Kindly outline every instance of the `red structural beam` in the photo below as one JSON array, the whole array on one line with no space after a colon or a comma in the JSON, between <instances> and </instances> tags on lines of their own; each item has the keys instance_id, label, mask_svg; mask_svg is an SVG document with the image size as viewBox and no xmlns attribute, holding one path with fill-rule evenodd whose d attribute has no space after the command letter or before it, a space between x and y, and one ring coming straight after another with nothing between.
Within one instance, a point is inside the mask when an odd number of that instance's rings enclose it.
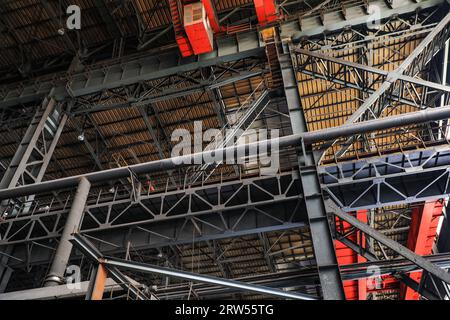
<instances>
[{"instance_id":1,"label":"red structural beam","mask_svg":"<svg viewBox=\"0 0 450 320\"><path fill-rule=\"evenodd\" d=\"M347 300L366 300L367 296L367 284L366 279L361 279L357 280L343 281L345 295ZM335 244L336 254L339 265L354 264L352 263L366 262L365 258L357 254L351 249L339 241L336 241ZM361 210L353 213L360 221L367 222L367 210ZM359 232L358 234L355 233L348 236L349 240L350 240L358 244L360 240L364 247L365 245L364 234L362 239L359 239L360 236ZM352 228L352 226L346 222L342 220L342 226L339 230L343 233L349 232ZM336 223L340 226L341 221L337 218Z\"/></svg>"},{"instance_id":2,"label":"red structural beam","mask_svg":"<svg viewBox=\"0 0 450 320\"><path fill-rule=\"evenodd\" d=\"M409 249L422 256L431 254L437 230L438 223L442 215L443 207L443 200L438 200L436 201L432 201L426 202L420 206L413 209L411 215L411 222L407 242L407 246ZM400 288L400 296L406 300L417 300L421 297L418 293L402 284ZM422 272L416 272L409 275L414 280L420 283Z\"/></svg>"},{"instance_id":3,"label":"red structural beam","mask_svg":"<svg viewBox=\"0 0 450 320\"><path fill-rule=\"evenodd\" d=\"M269 23L278 19L278 14L276 5L275 0L254 0L254 3L259 23L262 25Z\"/></svg>"}]
</instances>

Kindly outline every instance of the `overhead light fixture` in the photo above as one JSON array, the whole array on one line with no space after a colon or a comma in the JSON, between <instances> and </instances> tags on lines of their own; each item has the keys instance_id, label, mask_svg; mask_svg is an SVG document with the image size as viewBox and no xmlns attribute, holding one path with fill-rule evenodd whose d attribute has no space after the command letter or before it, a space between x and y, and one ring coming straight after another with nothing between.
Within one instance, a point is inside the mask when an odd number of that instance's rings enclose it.
<instances>
[{"instance_id":1,"label":"overhead light fixture","mask_svg":"<svg viewBox=\"0 0 450 320\"><path fill-rule=\"evenodd\" d=\"M82 133L78 135L78 140L80 141L84 141L85 140L85 136L83 131Z\"/></svg>"}]
</instances>

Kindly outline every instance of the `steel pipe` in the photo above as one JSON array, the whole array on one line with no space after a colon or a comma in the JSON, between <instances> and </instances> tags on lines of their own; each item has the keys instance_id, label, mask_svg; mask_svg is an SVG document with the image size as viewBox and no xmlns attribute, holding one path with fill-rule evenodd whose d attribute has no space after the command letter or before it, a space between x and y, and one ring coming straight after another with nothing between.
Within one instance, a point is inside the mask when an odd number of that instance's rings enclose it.
<instances>
[{"instance_id":1,"label":"steel pipe","mask_svg":"<svg viewBox=\"0 0 450 320\"><path fill-rule=\"evenodd\" d=\"M319 142L333 140L339 138L402 126L414 125L428 122L442 120L450 118L450 106L436 108L423 110L415 112L346 125L311 132L296 134L274 139L239 145L164 159L123 167L100 171L77 176L73 176L29 185L0 190L0 200L69 188L77 186L81 178L85 178L92 183L96 183L125 178L129 176L131 172L138 175L155 172L165 171L188 165L194 164L194 160L201 159L203 163L208 163L204 159L210 159L217 155L222 155L222 159L225 159L227 154L246 154L251 150L259 149L264 146L268 146L266 150L270 150L272 146L277 146L281 148L300 145L303 140L305 145L309 145Z\"/></svg>"},{"instance_id":2,"label":"steel pipe","mask_svg":"<svg viewBox=\"0 0 450 320\"><path fill-rule=\"evenodd\" d=\"M71 252L73 246L71 242L72 234L78 230L84 211L84 209L90 189L90 183L86 178L82 178L79 184L71 209L68 215L60 241L58 246L48 275L43 286L53 286L60 285L64 276Z\"/></svg>"},{"instance_id":3,"label":"steel pipe","mask_svg":"<svg viewBox=\"0 0 450 320\"><path fill-rule=\"evenodd\" d=\"M317 300L317 298L306 294L297 293L284 291L267 287L226 279L209 276L183 271L135 262L112 258L108 258L104 259L100 259L100 262L107 266L110 266L125 269L130 271L147 273L164 275L190 281L194 281L226 287L268 295L290 299L311 300Z\"/></svg>"}]
</instances>

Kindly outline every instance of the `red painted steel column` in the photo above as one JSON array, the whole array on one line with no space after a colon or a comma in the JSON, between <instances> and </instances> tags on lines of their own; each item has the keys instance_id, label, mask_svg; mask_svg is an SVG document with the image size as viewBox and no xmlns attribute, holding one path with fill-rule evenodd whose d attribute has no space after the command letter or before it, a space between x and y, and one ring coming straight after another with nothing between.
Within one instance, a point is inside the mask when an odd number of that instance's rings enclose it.
<instances>
[{"instance_id":1,"label":"red painted steel column","mask_svg":"<svg viewBox=\"0 0 450 320\"><path fill-rule=\"evenodd\" d=\"M443 200L439 200L435 201L429 201L420 206L413 209L412 211L410 228L407 241L407 246L409 249L422 256L431 254L433 245L436 235L436 231L440 217L442 216L443 204ZM421 296L412 289L402 284L401 287L401 296L406 300L418 300ZM421 281L422 272L410 273L410 277L417 282Z\"/></svg>"},{"instance_id":2,"label":"red painted steel column","mask_svg":"<svg viewBox=\"0 0 450 320\"><path fill-rule=\"evenodd\" d=\"M276 5L275 0L254 0L254 3L259 23L262 25L264 25L270 22L274 21L278 19L277 14L277 9Z\"/></svg>"},{"instance_id":3,"label":"red painted steel column","mask_svg":"<svg viewBox=\"0 0 450 320\"><path fill-rule=\"evenodd\" d=\"M365 279L359 279L358 282L358 300L366 300L367 298L367 280ZM356 218L361 221L365 223L367 223L368 219L367 212L368 214L368 210L360 210L356 212ZM367 247L366 246L365 241L366 241L365 236L363 233L358 233L357 243L362 243L363 248ZM357 262L360 263L368 261L363 257L358 254L357 257Z\"/></svg>"},{"instance_id":4,"label":"red painted steel column","mask_svg":"<svg viewBox=\"0 0 450 320\"><path fill-rule=\"evenodd\" d=\"M366 300L367 294L367 283L366 279L361 279L359 280L354 280L344 281L344 290L347 300ZM366 262L366 259L361 256L357 254L351 249L339 241L336 241L335 244L337 260L339 265L354 264L352 263ZM367 223L367 210L360 210L355 213L351 213L358 219L363 222ZM358 244L360 240L365 248L365 235L361 240L359 235L353 234L349 236L350 240ZM342 232L346 232L350 230L352 226L346 222L342 221L343 229ZM338 217L335 223L339 223Z\"/></svg>"},{"instance_id":5,"label":"red painted steel column","mask_svg":"<svg viewBox=\"0 0 450 320\"><path fill-rule=\"evenodd\" d=\"M92 276L91 282L89 288L86 298L86 300L102 300L104 295L105 287L107 279L107 271L103 264L99 264L95 271L95 272Z\"/></svg>"}]
</instances>

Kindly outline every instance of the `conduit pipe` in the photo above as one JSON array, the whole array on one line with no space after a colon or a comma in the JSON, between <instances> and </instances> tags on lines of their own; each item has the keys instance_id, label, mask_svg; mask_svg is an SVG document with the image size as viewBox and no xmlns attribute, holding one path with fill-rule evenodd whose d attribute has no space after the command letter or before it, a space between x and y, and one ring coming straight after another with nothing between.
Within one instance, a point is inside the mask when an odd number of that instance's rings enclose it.
<instances>
[{"instance_id":1,"label":"conduit pipe","mask_svg":"<svg viewBox=\"0 0 450 320\"><path fill-rule=\"evenodd\" d=\"M323 141L327 141L359 134L398 127L413 125L442 120L450 118L450 106L442 107L429 109L383 118L339 126L322 130L286 136L279 138L234 146L153 161L129 166L94 172L82 175L69 177L7 189L0 190L0 200L35 194L48 192L75 187L83 177L93 183L97 183L120 179L128 177L132 171L135 175L171 170L180 167L195 164L194 160L201 159L202 163L206 163L204 159L210 159L221 155L224 160L226 156L232 154L247 154L249 150L254 150L263 147L267 150L271 149L272 145L282 148L293 146L299 146L303 140L304 145L309 145Z\"/></svg>"}]
</instances>

